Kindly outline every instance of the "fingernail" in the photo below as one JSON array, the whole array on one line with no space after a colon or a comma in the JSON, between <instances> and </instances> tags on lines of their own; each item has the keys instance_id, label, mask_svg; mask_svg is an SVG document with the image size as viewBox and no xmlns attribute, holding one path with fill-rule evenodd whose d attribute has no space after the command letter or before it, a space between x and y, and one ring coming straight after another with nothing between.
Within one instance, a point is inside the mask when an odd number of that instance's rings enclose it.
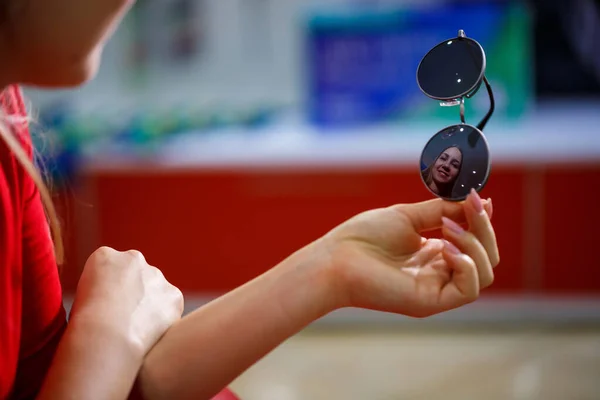
<instances>
[{"instance_id":1,"label":"fingernail","mask_svg":"<svg viewBox=\"0 0 600 400\"><path fill-rule=\"evenodd\" d=\"M492 199L490 198L488 198L489 210L489 216L491 219L493 212L493 208Z\"/></svg>"},{"instance_id":2,"label":"fingernail","mask_svg":"<svg viewBox=\"0 0 600 400\"><path fill-rule=\"evenodd\" d=\"M462 227L455 222L445 217L442 217L442 219L444 226L452 232L458 235L461 235L464 231Z\"/></svg>"},{"instance_id":3,"label":"fingernail","mask_svg":"<svg viewBox=\"0 0 600 400\"><path fill-rule=\"evenodd\" d=\"M471 189L471 192L469 198L471 203L474 208L478 213L482 213L483 211L483 205L481 199L479 195L475 189Z\"/></svg>"},{"instance_id":4,"label":"fingernail","mask_svg":"<svg viewBox=\"0 0 600 400\"><path fill-rule=\"evenodd\" d=\"M458 254L462 253L460 251L455 245L448 241L445 241L445 247L448 252L454 254Z\"/></svg>"}]
</instances>

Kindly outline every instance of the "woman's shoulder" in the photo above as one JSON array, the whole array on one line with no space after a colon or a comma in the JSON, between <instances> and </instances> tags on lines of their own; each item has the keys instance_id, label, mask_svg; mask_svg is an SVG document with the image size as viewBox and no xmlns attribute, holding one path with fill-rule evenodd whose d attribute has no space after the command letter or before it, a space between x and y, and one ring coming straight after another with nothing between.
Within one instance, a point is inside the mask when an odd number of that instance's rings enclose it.
<instances>
[{"instance_id":1,"label":"woman's shoulder","mask_svg":"<svg viewBox=\"0 0 600 400\"><path fill-rule=\"evenodd\" d=\"M14 326L11 330L0 335L0 348L3 355L0 361L0 367L5 373L0 375L0 398L7 394L15 377L19 354L20 323L22 315L21 303L22 293L22 263L21 250L22 234L21 223L22 219L21 194L22 179L17 160L4 140L0 140L0 248L4 251L0 252L0 317L2 326ZM7 128L10 124L9 117L21 114L19 102L20 90L16 87L10 86L0 92L0 119Z\"/></svg>"},{"instance_id":2,"label":"woman's shoulder","mask_svg":"<svg viewBox=\"0 0 600 400\"><path fill-rule=\"evenodd\" d=\"M66 312L62 303L62 290L53 251L53 247L43 207L34 183L18 161L14 153L4 140L0 140L0 248L10 250L0 252L0 281L9 285L0 290L0 324L13 324L11 343L19 343L10 349L11 353L0 362L0 368L5 367L9 373L4 377L0 375L0 399L10 386L18 398L33 398L39 388L66 326ZM27 111L21 89L17 86L9 86L0 93L0 117L9 134L18 139L21 145L31 157L33 148L27 122ZM0 350L8 346L0 335Z\"/></svg>"}]
</instances>

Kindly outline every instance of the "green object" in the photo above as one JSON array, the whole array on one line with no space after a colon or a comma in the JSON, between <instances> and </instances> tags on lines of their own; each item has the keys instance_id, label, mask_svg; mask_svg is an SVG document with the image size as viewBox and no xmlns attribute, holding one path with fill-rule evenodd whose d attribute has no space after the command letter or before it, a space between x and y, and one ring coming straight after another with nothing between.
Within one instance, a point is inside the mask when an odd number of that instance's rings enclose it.
<instances>
[{"instance_id":1,"label":"green object","mask_svg":"<svg viewBox=\"0 0 600 400\"><path fill-rule=\"evenodd\" d=\"M496 105L490 124L500 121L507 122L518 122L529 110L534 100L534 58L532 22L531 14L527 6L521 2L511 2L502 16L499 31L484 44L478 37L470 36L481 43L486 54L486 76L492 87ZM425 102L417 104L410 114L403 113L405 120L424 119L437 119L458 124L460 115L459 106L447 107L438 106L435 100L428 99L423 95ZM466 122L474 125L482 119L489 107L489 101L487 91L483 83L477 94L469 99L465 99L465 114ZM469 36L468 26L465 33Z\"/></svg>"}]
</instances>

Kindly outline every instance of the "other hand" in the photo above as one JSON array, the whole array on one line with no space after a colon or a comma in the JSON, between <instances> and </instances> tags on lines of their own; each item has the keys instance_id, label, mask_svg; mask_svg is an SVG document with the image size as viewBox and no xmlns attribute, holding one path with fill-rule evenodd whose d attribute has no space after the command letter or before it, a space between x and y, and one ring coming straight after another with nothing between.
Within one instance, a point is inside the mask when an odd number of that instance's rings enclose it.
<instances>
[{"instance_id":1,"label":"other hand","mask_svg":"<svg viewBox=\"0 0 600 400\"><path fill-rule=\"evenodd\" d=\"M121 252L108 247L101 247L89 257L84 267L78 286L71 314L71 319L75 318L80 320L91 321L98 326L109 329L114 333L121 335L143 355L147 353L173 323L180 319L183 312L183 296L181 291L167 281L160 270L148 264L141 252L133 250Z\"/></svg>"}]
</instances>

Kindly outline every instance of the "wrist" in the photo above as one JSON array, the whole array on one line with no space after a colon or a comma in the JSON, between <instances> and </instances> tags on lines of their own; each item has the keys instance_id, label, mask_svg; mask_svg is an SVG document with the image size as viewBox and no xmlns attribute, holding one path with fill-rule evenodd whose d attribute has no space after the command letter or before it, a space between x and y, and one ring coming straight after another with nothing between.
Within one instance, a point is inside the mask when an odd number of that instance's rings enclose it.
<instances>
[{"instance_id":1,"label":"wrist","mask_svg":"<svg viewBox=\"0 0 600 400\"><path fill-rule=\"evenodd\" d=\"M76 314L71 316L69 320L69 328L75 337L80 338L89 345L92 343L99 346L109 345L113 348L119 348L128 359L141 364L145 354L142 344L131 334L131 330L119 323L115 317L108 312L90 307L84 310L79 310Z\"/></svg>"},{"instance_id":2,"label":"wrist","mask_svg":"<svg viewBox=\"0 0 600 400\"><path fill-rule=\"evenodd\" d=\"M82 313L78 312L70 320L53 359L53 363L46 376L43 386L37 398L42 399L69 398L83 398L92 396L96 398L126 398L132 387L143 361L143 355L136 346L132 344L122 332L106 322L90 313Z\"/></svg>"},{"instance_id":3,"label":"wrist","mask_svg":"<svg viewBox=\"0 0 600 400\"><path fill-rule=\"evenodd\" d=\"M292 289L308 303L313 305L309 307L315 320L327 314L340 308L344 307L344 303L339 285L339 281L335 279L335 275L333 271L331 259L331 254L325 241L320 239L308 245L292 255L284 261L284 267L290 274L290 283L295 287ZM293 297L284 294L283 295L284 301Z\"/></svg>"}]
</instances>

